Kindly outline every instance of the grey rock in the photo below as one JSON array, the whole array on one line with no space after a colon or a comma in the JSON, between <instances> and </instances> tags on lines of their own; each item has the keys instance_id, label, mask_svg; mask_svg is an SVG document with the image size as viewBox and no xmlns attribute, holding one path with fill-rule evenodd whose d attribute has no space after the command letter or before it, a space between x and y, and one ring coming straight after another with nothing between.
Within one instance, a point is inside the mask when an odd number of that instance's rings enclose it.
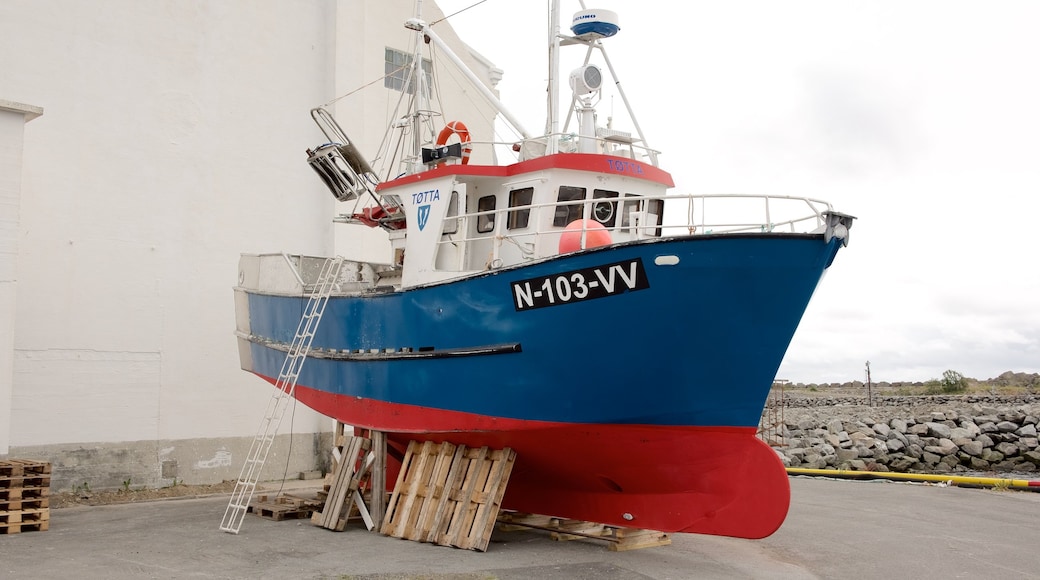
<instances>
[{"instance_id":1,"label":"grey rock","mask_svg":"<svg viewBox=\"0 0 1040 580\"><path fill-rule=\"evenodd\" d=\"M858 431L856 432L850 433L850 440L853 442L854 446L860 446L873 447L874 443L874 434L869 435Z\"/></svg>"},{"instance_id":2,"label":"grey rock","mask_svg":"<svg viewBox=\"0 0 1040 580\"><path fill-rule=\"evenodd\" d=\"M998 431L998 429L995 422L987 421L988 422L977 423L981 433L994 433Z\"/></svg>"},{"instance_id":3,"label":"grey rock","mask_svg":"<svg viewBox=\"0 0 1040 580\"><path fill-rule=\"evenodd\" d=\"M862 460L859 459L849 460L849 468L858 471L866 471L866 463Z\"/></svg>"},{"instance_id":4,"label":"grey rock","mask_svg":"<svg viewBox=\"0 0 1040 580\"><path fill-rule=\"evenodd\" d=\"M911 468L916 462L914 458L902 456L892 458L889 464L889 469L898 472L904 472Z\"/></svg>"},{"instance_id":5,"label":"grey rock","mask_svg":"<svg viewBox=\"0 0 1040 580\"><path fill-rule=\"evenodd\" d=\"M969 440L960 445L960 449L965 453L973 457L980 457L985 446L980 441Z\"/></svg>"},{"instance_id":6,"label":"grey rock","mask_svg":"<svg viewBox=\"0 0 1040 580\"><path fill-rule=\"evenodd\" d=\"M1006 457L1016 456L1019 452L1018 446L1012 443L1008 442L1002 442L995 445L994 449L1002 454Z\"/></svg>"},{"instance_id":7,"label":"grey rock","mask_svg":"<svg viewBox=\"0 0 1040 580\"><path fill-rule=\"evenodd\" d=\"M842 423L840 419L833 419L827 423L827 428L830 433L837 434L844 431Z\"/></svg>"},{"instance_id":8,"label":"grey rock","mask_svg":"<svg viewBox=\"0 0 1040 580\"><path fill-rule=\"evenodd\" d=\"M891 452L899 452L907 446L903 442L898 439L891 439L886 442L887 449Z\"/></svg>"},{"instance_id":9,"label":"grey rock","mask_svg":"<svg viewBox=\"0 0 1040 580\"><path fill-rule=\"evenodd\" d=\"M990 463L980 458L976 457L972 457L970 460L970 467L975 470L982 471L987 471L990 467Z\"/></svg>"},{"instance_id":10,"label":"grey rock","mask_svg":"<svg viewBox=\"0 0 1040 580\"><path fill-rule=\"evenodd\" d=\"M1040 421L1036 416L1031 415L1027 415L1022 422L1024 424L1028 424L1037 425Z\"/></svg>"},{"instance_id":11,"label":"grey rock","mask_svg":"<svg viewBox=\"0 0 1040 580\"><path fill-rule=\"evenodd\" d=\"M959 427L968 431L969 432L969 436L974 437L980 434L981 431L976 423L970 419L964 419L959 422Z\"/></svg>"},{"instance_id":12,"label":"grey rock","mask_svg":"<svg viewBox=\"0 0 1040 580\"><path fill-rule=\"evenodd\" d=\"M889 426L894 430L899 433L905 434L907 432L908 426L906 419L894 418L889 421Z\"/></svg>"},{"instance_id":13,"label":"grey rock","mask_svg":"<svg viewBox=\"0 0 1040 580\"><path fill-rule=\"evenodd\" d=\"M909 426L906 432L910 434L921 436L922 435L927 435L929 431L928 425L924 423L919 423Z\"/></svg>"},{"instance_id":14,"label":"grey rock","mask_svg":"<svg viewBox=\"0 0 1040 580\"><path fill-rule=\"evenodd\" d=\"M989 448L985 448L982 453L980 457L984 460L990 463L996 463L1004 460L1004 455L998 451Z\"/></svg>"},{"instance_id":15,"label":"grey rock","mask_svg":"<svg viewBox=\"0 0 1040 580\"><path fill-rule=\"evenodd\" d=\"M926 423L928 434L934 437L945 438L949 438L951 435L951 428L943 423L931 422Z\"/></svg>"},{"instance_id":16,"label":"grey rock","mask_svg":"<svg viewBox=\"0 0 1040 580\"><path fill-rule=\"evenodd\" d=\"M892 430L889 426L884 423L873 423L872 429L876 434L878 436L886 439Z\"/></svg>"},{"instance_id":17,"label":"grey rock","mask_svg":"<svg viewBox=\"0 0 1040 580\"><path fill-rule=\"evenodd\" d=\"M1030 451L1022 454L1022 458L1027 461L1031 463L1036 465L1040 465L1040 451Z\"/></svg>"},{"instance_id":18,"label":"grey rock","mask_svg":"<svg viewBox=\"0 0 1040 580\"><path fill-rule=\"evenodd\" d=\"M954 444L951 440L945 438L939 440L938 445L931 445L924 448L926 452L932 453L942 456L955 454L958 450L958 446Z\"/></svg>"},{"instance_id":19,"label":"grey rock","mask_svg":"<svg viewBox=\"0 0 1040 580\"><path fill-rule=\"evenodd\" d=\"M991 448L995 445L995 441L989 436L984 434L980 434L975 440L983 444L983 447L987 448Z\"/></svg>"},{"instance_id":20,"label":"grey rock","mask_svg":"<svg viewBox=\"0 0 1040 580\"><path fill-rule=\"evenodd\" d=\"M921 455L921 461L928 466L934 466L938 464L941 460L941 456L937 454L926 451Z\"/></svg>"},{"instance_id":21,"label":"grey rock","mask_svg":"<svg viewBox=\"0 0 1040 580\"><path fill-rule=\"evenodd\" d=\"M998 423L996 425L997 430L1002 433L1007 433L1016 431L1019 427L1017 423L1005 420Z\"/></svg>"},{"instance_id":22,"label":"grey rock","mask_svg":"<svg viewBox=\"0 0 1040 580\"><path fill-rule=\"evenodd\" d=\"M838 448L835 454L839 462L846 462L859 457L859 452L855 449L844 449Z\"/></svg>"},{"instance_id":23,"label":"grey rock","mask_svg":"<svg viewBox=\"0 0 1040 580\"><path fill-rule=\"evenodd\" d=\"M1015 431L1015 434L1021 437L1037 437L1037 429L1035 424L1026 424L1021 427Z\"/></svg>"}]
</instances>

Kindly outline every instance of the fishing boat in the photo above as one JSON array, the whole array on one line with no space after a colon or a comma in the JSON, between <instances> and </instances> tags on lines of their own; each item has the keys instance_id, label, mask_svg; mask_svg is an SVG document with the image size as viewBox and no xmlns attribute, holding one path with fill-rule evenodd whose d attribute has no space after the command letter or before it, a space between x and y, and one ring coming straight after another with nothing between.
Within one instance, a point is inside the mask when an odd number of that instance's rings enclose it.
<instances>
[{"instance_id":1,"label":"fishing boat","mask_svg":"<svg viewBox=\"0 0 1040 580\"><path fill-rule=\"evenodd\" d=\"M336 222L385 232L391 251L384 263L274 253L242 255L235 289L241 367L290 392L297 401L355 428L385 432L392 452L415 440L515 449L517 457L502 504L503 508L627 527L755 538L771 535L785 520L791 491L778 455L755 436L761 413L779 365L818 283L848 239L853 219L820 200L787 196L689 195L669 191L675 186L635 121L633 133L600 124L595 103L605 84L622 91L604 47L620 28L614 12L582 9L574 15L569 33L549 27L549 117L544 134L531 134L419 15L404 24L416 37L405 101L411 109L392 118L388 149L378 155L396 164L380 175L325 107L311 112L328 141L308 151L308 163L345 209ZM421 64L430 50L456 64L519 137L511 142L479 142L470 136L465 119L442 119ZM570 106L560 107L560 52L576 48L585 55L568 77ZM551 23L560 22L559 1L551 6ZM301 359L287 375L287 356Z\"/></svg>"}]
</instances>

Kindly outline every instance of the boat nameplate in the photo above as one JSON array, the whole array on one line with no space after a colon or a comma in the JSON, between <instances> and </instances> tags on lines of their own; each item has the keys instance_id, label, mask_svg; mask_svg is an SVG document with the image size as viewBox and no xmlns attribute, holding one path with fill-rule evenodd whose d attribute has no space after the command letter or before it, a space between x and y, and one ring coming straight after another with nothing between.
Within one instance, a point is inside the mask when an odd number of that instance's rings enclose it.
<instances>
[{"instance_id":1,"label":"boat nameplate","mask_svg":"<svg viewBox=\"0 0 1040 580\"><path fill-rule=\"evenodd\" d=\"M511 283L516 311L521 311L545 307L562 305L615 295L627 292L648 289L650 285L641 258L599 266L517 281Z\"/></svg>"}]
</instances>

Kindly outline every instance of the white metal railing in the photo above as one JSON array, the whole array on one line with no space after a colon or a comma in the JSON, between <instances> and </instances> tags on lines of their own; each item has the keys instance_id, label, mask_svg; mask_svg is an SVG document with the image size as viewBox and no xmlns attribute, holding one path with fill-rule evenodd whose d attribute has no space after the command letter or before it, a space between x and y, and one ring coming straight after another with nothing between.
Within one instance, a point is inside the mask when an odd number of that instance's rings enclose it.
<instances>
[{"instance_id":1,"label":"white metal railing","mask_svg":"<svg viewBox=\"0 0 1040 580\"><path fill-rule=\"evenodd\" d=\"M609 203L613 218L598 220L611 235L614 243L658 237L752 233L821 233L826 227L824 215L832 209L828 202L804 197L737 194L673 195L656 196L626 196L533 204L460 214L446 218L445 224L457 219L453 233L441 235L440 250L446 246L471 247L471 243L490 245L486 267L495 267L556 254L556 246L563 231L555 222L559 211L567 212L567 207L582 206L581 218L594 221L597 207ZM528 219L527 228L510 228L510 215L521 216L525 211ZM441 263L437 269L460 270L481 269L477 267L466 268L461 251L455 267ZM512 252L514 259L503 260L503 248L511 245L519 250ZM490 230L477 233L477 224L492 225ZM581 247L585 247L588 230L582 227Z\"/></svg>"}]
</instances>

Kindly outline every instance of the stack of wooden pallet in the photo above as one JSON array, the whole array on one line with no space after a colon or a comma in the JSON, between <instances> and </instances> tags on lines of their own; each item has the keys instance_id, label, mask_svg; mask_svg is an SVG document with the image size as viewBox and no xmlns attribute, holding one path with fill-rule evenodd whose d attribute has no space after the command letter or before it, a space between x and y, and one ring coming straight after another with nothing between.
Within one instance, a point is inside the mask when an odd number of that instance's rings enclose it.
<instances>
[{"instance_id":1,"label":"stack of wooden pallet","mask_svg":"<svg viewBox=\"0 0 1040 580\"><path fill-rule=\"evenodd\" d=\"M263 518L278 521L290 519L301 519L310 518L315 511L320 511L324 502L319 499L298 497L288 494L271 495L266 493L257 496L248 508L249 513L254 513Z\"/></svg>"},{"instance_id":2,"label":"stack of wooden pallet","mask_svg":"<svg viewBox=\"0 0 1040 580\"><path fill-rule=\"evenodd\" d=\"M49 502L51 464L45 462L13 459L0 461L0 534L12 534L27 531L44 531L48 529L50 517Z\"/></svg>"}]
</instances>

